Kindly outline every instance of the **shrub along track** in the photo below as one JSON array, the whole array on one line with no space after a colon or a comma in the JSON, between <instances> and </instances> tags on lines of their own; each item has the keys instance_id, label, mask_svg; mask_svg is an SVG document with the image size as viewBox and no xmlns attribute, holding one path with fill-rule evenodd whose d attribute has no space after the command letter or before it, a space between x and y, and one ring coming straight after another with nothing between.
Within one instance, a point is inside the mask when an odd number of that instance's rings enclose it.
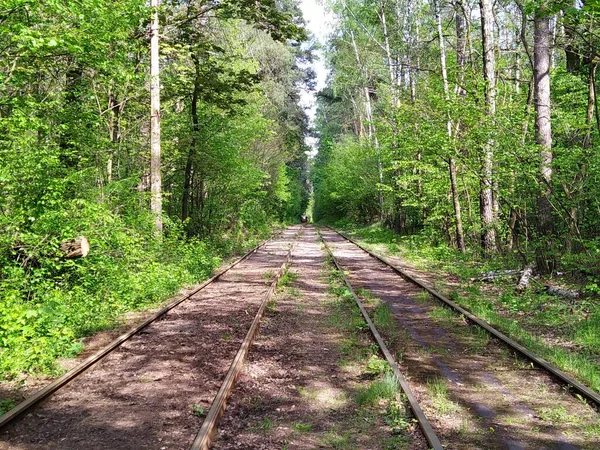
<instances>
[{"instance_id":1,"label":"shrub along track","mask_svg":"<svg viewBox=\"0 0 600 450\"><path fill-rule=\"evenodd\" d=\"M137 333L57 392L0 430L0 449L145 449L187 449L203 423L204 411L208 410L242 342L258 309L289 256L291 246L300 231L301 227L290 227L280 236L268 241L247 258Z\"/></svg>"},{"instance_id":2,"label":"shrub along track","mask_svg":"<svg viewBox=\"0 0 600 450\"><path fill-rule=\"evenodd\" d=\"M600 425L598 413L584 402L570 395L547 373L514 356L498 341L489 339L487 333L436 303L423 288L400 276L393 270L332 230L323 230L323 236L354 287L373 305L369 313L374 314L378 298L391 311L404 338L392 349L400 356L402 372L409 376L409 382L442 441L449 448L573 449L578 448L600 448Z\"/></svg>"}]
</instances>

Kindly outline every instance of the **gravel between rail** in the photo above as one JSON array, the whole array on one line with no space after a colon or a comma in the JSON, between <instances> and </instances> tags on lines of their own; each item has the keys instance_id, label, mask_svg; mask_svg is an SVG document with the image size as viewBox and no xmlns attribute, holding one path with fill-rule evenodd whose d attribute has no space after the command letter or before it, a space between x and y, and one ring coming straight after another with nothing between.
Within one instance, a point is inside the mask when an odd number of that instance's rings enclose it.
<instances>
[{"instance_id":1,"label":"gravel between rail","mask_svg":"<svg viewBox=\"0 0 600 450\"><path fill-rule=\"evenodd\" d=\"M270 279L285 259L286 254L300 227L290 227L279 237L271 241L245 261L149 326L71 383L0 433L0 449L87 449L187 449L202 423L200 409L208 409L270 283Z\"/></svg>"}]
</instances>

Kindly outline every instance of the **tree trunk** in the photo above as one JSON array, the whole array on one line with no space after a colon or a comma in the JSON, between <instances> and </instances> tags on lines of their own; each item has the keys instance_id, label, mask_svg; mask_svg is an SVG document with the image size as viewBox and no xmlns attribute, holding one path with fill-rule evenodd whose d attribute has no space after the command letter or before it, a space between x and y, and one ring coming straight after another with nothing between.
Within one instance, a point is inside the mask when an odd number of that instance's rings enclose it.
<instances>
[{"instance_id":1,"label":"tree trunk","mask_svg":"<svg viewBox=\"0 0 600 450\"><path fill-rule=\"evenodd\" d=\"M449 106L450 97L449 96L449 87L447 73L445 44L442 30L441 17L438 1L434 0L434 6L440 50L440 56L441 70L447 113L447 132L449 144L453 140L452 131L452 121L450 117ZM454 212L456 239L457 247L461 252L465 251L464 233L462 223L462 218L456 178L456 165L453 157L449 156L448 160L451 189Z\"/></svg>"},{"instance_id":2,"label":"tree trunk","mask_svg":"<svg viewBox=\"0 0 600 450\"><path fill-rule=\"evenodd\" d=\"M493 152L494 140L490 138L484 146L483 155L480 201L482 228L483 226L482 247L486 253L491 253L496 251L496 234L494 218L493 197L492 189L493 183ZM489 117L493 120L496 110L496 86L494 44L493 24L494 20L491 0L480 0L480 6L482 33L482 41L484 53L484 78L486 83L485 90L485 100Z\"/></svg>"},{"instance_id":3,"label":"tree trunk","mask_svg":"<svg viewBox=\"0 0 600 450\"><path fill-rule=\"evenodd\" d=\"M182 199L182 221L185 221L189 214L189 210L190 194L194 154L195 156L198 135L199 131L199 124L198 111L197 111L200 87L199 61L195 54L191 56L194 63L196 75L194 81L194 88L192 96L191 107L192 131L192 137L188 154L184 175L184 185Z\"/></svg>"},{"instance_id":4,"label":"tree trunk","mask_svg":"<svg viewBox=\"0 0 600 450\"><path fill-rule=\"evenodd\" d=\"M109 97L110 121L110 126L109 135L111 146L108 152L106 170L107 174L107 183L111 183L113 176L113 161L119 142L121 136L120 129L120 117L123 107L123 105L118 102L113 92L110 92Z\"/></svg>"},{"instance_id":5,"label":"tree trunk","mask_svg":"<svg viewBox=\"0 0 600 450\"><path fill-rule=\"evenodd\" d=\"M466 47L467 43L466 38L466 29L465 31L466 21L464 15L464 7L461 0L457 0L454 5L455 11L456 43L457 67L457 82L455 92L462 97L466 96L466 92L462 86L465 78L465 70L467 58L466 51Z\"/></svg>"},{"instance_id":6,"label":"tree trunk","mask_svg":"<svg viewBox=\"0 0 600 450\"><path fill-rule=\"evenodd\" d=\"M151 186L151 209L154 219L156 232L160 234L163 228L162 217L162 192L161 169L161 141L160 118L160 79L159 56L159 21L158 8L160 4L160 0L152 0L151 4L152 8L151 39L151 118L151 136L150 140L151 152L151 166L150 170Z\"/></svg>"},{"instance_id":7,"label":"tree trunk","mask_svg":"<svg viewBox=\"0 0 600 450\"><path fill-rule=\"evenodd\" d=\"M550 114L550 79L549 74L550 62L549 42L550 38L549 17L542 17L543 13L538 11L534 19L534 102L536 114L535 123L536 142L540 147L540 172L542 184L540 194L538 198L538 228L541 235L545 236L545 242L542 244L543 248L538 251L538 265L541 271L550 272L554 266L553 258L546 251L551 248L551 235L553 228L552 208L550 198L551 194L552 170L552 144Z\"/></svg>"},{"instance_id":8,"label":"tree trunk","mask_svg":"<svg viewBox=\"0 0 600 450\"><path fill-rule=\"evenodd\" d=\"M63 257L69 259L84 257L88 255L90 247L89 242L86 237L81 236L75 239L63 242L60 244L60 248L63 253Z\"/></svg>"}]
</instances>

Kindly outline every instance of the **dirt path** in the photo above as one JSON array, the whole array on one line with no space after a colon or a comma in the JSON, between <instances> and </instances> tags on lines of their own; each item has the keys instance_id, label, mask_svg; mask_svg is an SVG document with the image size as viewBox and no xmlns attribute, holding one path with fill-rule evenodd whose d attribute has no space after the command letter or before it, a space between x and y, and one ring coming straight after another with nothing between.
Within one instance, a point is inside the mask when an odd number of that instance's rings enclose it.
<instances>
[{"instance_id":1,"label":"dirt path","mask_svg":"<svg viewBox=\"0 0 600 450\"><path fill-rule=\"evenodd\" d=\"M213 448L218 450L247 449L313 449L317 448L360 449L406 448L425 449L424 439L418 433L402 439L402 447L392 446L394 439L389 429L372 409L359 407L355 402L356 394L367 388L370 382L356 365L348 364L342 351L343 336L332 321L327 282L323 269L326 256L314 228L308 226L298 246L294 249L291 270L293 281L278 295L276 303L263 321L260 333L219 427L219 436ZM368 334L364 333L364 344L367 348L371 343Z\"/></svg>"},{"instance_id":2,"label":"dirt path","mask_svg":"<svg viewBox=\"0 0 600 450\"><path fill-rule=\"evenodd\" d=\"M3 430L0 435L0 449L86 449L187 449L202 424L201 409L209 407L269 285L301 227L292 227L214 283L177 307L127 342L77 379L48 399L20 420Z\"/></svg>"},{"instance_id":3,"label":"dirt path","mask_svg":"<svg viewBox=\"0 0 600 450\"><path fill-rule=\"evenodd\" d=\"M391 270L333 232L325 231L324 236L331 245L335 256L348 272L351 283L387 304L405 334L404 344L396 350L403 355L402 367L444 444L454 449L551 449L600 448L600 421L597 413L568 394L545 374L519 359L512 357L505 348L459 318L453 315L423 294L421 290L399 277Z\"/></svg>"}]
</instances>

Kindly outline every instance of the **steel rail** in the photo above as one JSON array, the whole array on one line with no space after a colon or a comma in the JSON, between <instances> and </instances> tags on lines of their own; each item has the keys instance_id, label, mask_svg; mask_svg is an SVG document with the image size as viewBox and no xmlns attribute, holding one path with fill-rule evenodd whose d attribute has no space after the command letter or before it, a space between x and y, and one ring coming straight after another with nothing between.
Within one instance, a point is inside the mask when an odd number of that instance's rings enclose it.
<instances>
[{"instance_id":1,"label":"steel rail","mask_svg":"<svg viewBox=\"0 0 600 450\"><path fill-rule=\"evenodd\" d=\"M265 295L250 327L238 351L212 404L202 425L202 426L188 450L208 450L213 441L218 425L218 423L225 409L227 401L235 386L235 382L241 371L252 344L258 331L262 317L268 303L274 295L279 280L284 273L286 269L290 266L294 244L291 244L285 260L280 267L266 294Z\"/></svg>"},{"instance_id":2,"label":"steel rail","mask_svg":"<svg viewBox=\"0 0 600 450\"><path fill-rule=\"evenodd\" d=\"M202 283L191 292L181 296L172 302L162 308L140 324L136 326L120 336L69 371L43 388L24 400L0 417L0 430L8 424L38 403L48 397L71 381L110 353L143 329L183 302L187 300L243 261L255 253L261 248L281 234L277 233L249 251L241 257L218 272L218 273Z\"/></svg>"},{"instance_id":3,"label":"steel rail","mask_svg":"<svg viewBox=\"0 0 600 450\"><path fill-rule=\"evenodd\" d=\"M361 312L363 317L367 323L372 334L375 339L398 381L398 382L408 401L411 409L431 449L436 450L443 450L443 447L431 425L420 406L401 371L395 359L390 352L363 305L350 283L344 272L343 268L338 263L331 250L319 231L319 235L327 251L337 270L339 271L344 282Z\"/></svg>"},{"instance_id":4,"label":"steel rail","mask_svg":"<svg viewBox=\"0 0 600 450\"><path fill-rule=\"evenodd\" d=\"M600 408L600 394L596 392L589 387L578 381L546 360L538 356L482 319L478 317L445 296L436 291L426 283L410 275L403 270L399 268L385 258L371 251L344 234L328 226L327 228L343 237L345 239L355 245L375 259L389 267L400 276L422 288L431 294L435 298L464 316L474 323L481 327L515 351L531 361L531 362L547 371L577 393L593 403L596 408Z\"/></svg>"}]
</instances>

